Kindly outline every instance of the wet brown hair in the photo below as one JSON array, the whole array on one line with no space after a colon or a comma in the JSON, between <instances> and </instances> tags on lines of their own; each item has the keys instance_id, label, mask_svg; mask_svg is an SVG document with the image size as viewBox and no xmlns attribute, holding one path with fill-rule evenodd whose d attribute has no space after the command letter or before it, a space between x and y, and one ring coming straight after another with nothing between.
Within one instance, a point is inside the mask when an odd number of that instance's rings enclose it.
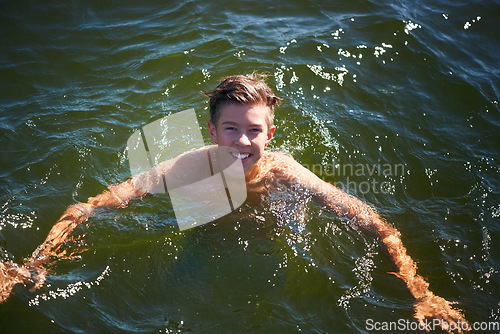
<instances>
[{"instance_id":1,"label":"wet brown hair","mask_svg":"<svg viewBox=\"0 0 500 334\"><path fill-rule=\"evenodd\" d=\"M270 127L274 125L274 108L280 104L281 99L275 95L265 82L267 76L262 74L253 73L247 76L241 75L235 75L222 78L218 86L211 92L204 93L205 96L209 97L210 115L210 120L215 126L220 116L221 107L227 103L232 103L254 105L263 105L268 107L267 125Z\"/></svg>"}]
</instances>

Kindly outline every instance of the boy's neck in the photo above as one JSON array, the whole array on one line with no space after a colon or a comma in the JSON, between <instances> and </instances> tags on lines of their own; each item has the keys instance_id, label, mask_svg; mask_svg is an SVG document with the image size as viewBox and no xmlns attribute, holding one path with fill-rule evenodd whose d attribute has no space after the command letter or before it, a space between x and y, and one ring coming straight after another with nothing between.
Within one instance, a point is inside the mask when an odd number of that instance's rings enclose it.
<instances>
[{"instance_id":1,"label":"boy's neck","mask_svg":"<svg viewBox=\"0 0 500 334\"><path fill-rule=\"evenodd\" d=\"M252 183L257 183L263 179L266 175L266 167L265 169L267 159L266 156L267 156L266 151L263 156L252 166L245 173L245 179L247 183L247 184Z\"/></svg>"},{"instance_id":2,"label":"boy's neck","mask_svg":"<svg viewBox=\"0 0 500 334\"><path fill-rule=\"evenodd\" d=\"M245 179L247 183L251 182L255 180L259 174L260 169L261 169L259 165L260 165L262 159L259 159L251 168L244 173L245 175Z\"/></svg>"}]
</instances>

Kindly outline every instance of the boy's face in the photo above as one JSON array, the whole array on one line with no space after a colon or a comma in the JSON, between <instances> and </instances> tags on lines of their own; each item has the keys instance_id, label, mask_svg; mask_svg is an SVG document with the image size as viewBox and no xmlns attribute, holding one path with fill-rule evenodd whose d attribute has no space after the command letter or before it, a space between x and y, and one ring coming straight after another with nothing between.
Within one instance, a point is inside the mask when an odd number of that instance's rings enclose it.
<instances>
[{"instance_id":1,"label":"boy's face","mask_svg":"<svg viewBox=\"0 0 500 334\"><path fill-rule=\"evenodd\" d=\"M274 125L270 128L266 122L268 114L268 107L261 105L246 105L231 103L222 106L219 118L216 125L208 122L210 136L216 145L235 148L239 153L232 154L241 161L245 172L251 168L262 156L265 148L272 139L275 129Z\"/></svg>"}]
</instances>

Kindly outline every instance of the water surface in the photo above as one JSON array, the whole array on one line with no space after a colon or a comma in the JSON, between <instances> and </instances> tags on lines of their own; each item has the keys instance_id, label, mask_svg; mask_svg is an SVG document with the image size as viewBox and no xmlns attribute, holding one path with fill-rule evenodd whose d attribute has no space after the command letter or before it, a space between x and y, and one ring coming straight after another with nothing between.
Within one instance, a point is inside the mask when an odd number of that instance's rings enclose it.
<instances>
[{"instance_id":1,"label":"water surface","mask_svg":"<svg viewBox=\"0 0 500 334\"><path fill-rule=\"evenodd\" d=\"M109 184L125 181L129 176L126 146L128 137L141 126L175 112L195 108L206 140L207 102L201 92L212 89L222 76L260 71L270 74L269 84L284 101L276 114L277 131L271 148L287 152L328 181L372 204L384 217L401 231L406 246L435 293L459 304L470 322L500 321L499 291L500 136L498 44L500 11L499 1L393 1L377 2L360 0L345 2L270 1L229 3L218 1L124 1L117 3L106 1L0 1L0 243L3 260L23 261L43 240L67 206L104 191ZM313 206L309 209L306 229L288 216L277 223L265 209L247 217L226 219L192 230L177 233L169 199L159 196L133 202L126 209L107 212L91 218L81 230L90 249L77 260L54 264L47 286L33 294L20 286L8 302L0 306L0 325L6 333L42 332L51 333L167 332L334 333L366 332L366 320L389 321L413 318L413 300L401 280L388 273L392 268L374 241Z\"/></svg>"}]
</instances>

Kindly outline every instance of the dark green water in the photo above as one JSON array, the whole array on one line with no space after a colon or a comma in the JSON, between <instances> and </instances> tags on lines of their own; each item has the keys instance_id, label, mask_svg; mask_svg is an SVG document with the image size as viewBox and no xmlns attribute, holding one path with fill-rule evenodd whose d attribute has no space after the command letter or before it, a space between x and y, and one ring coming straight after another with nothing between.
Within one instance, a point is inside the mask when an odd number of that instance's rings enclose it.
<instances>
[{"instance_id":1,"label":"dark green water","mask_svg":"<svg viewBox=\"0 0 500 334\"><path fill-rule=\"evenodd\" d=\"M500 317L499 266L500 179L499 40L500 3L496 1L328 1L314 3L303 1L216 2L200 1L0 1L0 243L3 260L23 261L43 240L67 206L102 192L108 184L125 181L129 176L126 139L141 126L174 112L194 108L206 133L207 104L200 91L211 90L222 76L256 71L271 73L270 84L285 101L276 113L277 132L272 148L287 151L322 177L374 205L383 216L400 230L405 244L435 293L459 304L470 322L498 322ZM341 333L366 332L366 319L380 321L412 320L413 300L402 281L389 273L392 269L375 242L311 207L306 230L287 233L268 218L233 218L179 233L171 229L175 218L166 198L159 196L136 201L127 208L92 217L78 232L87 234L88 251L78 260L53 265L49 285L34 294L21 287L0 309L1 333L186 333ZM283 216L285 225L295 223Z\"/></svg>"}]
</instances>

